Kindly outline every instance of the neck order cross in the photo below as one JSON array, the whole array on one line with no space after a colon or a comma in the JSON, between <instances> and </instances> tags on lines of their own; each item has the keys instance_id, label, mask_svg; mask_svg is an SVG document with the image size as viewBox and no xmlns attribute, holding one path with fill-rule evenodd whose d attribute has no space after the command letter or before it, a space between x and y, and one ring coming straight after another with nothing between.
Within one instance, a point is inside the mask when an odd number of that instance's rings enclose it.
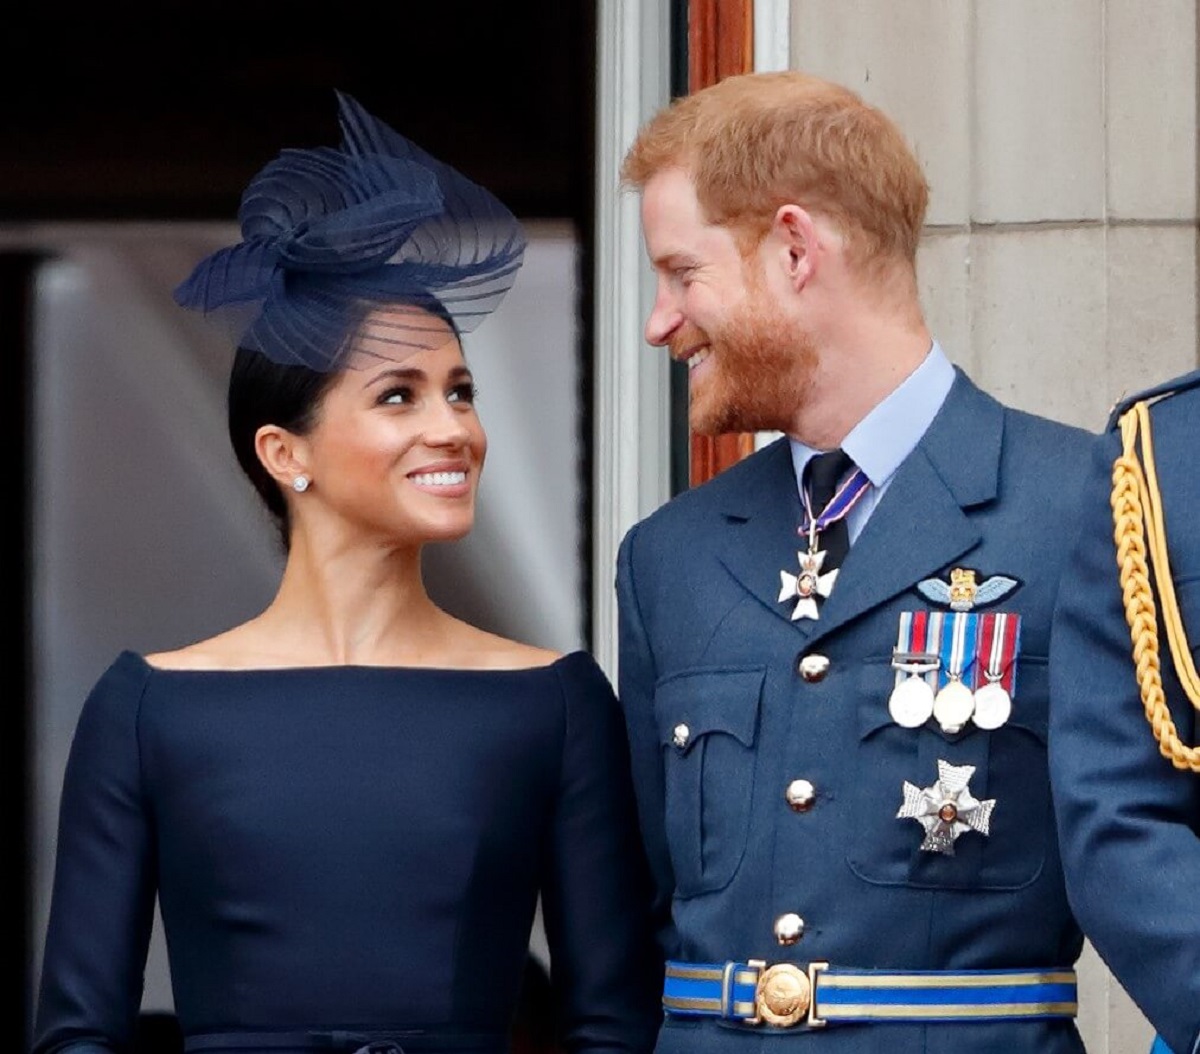
<instances>
[{"instance_id":1,"label":"neck order cross","mask_svg":"<svg viewBox=\"0 0 1200 1054\"><path fill-rule=\"evenodd\" d=\"M805 468L802 492L805 516L798 532L807 539L807 550L797 553L801 572L797 575L782 570L779 601L797 600L791 619L819 618L817 599L828 597L834 585L840 564L849 548L849 537L845 518L870 485L867 477L841 449L812 457Z\"/></svg>"}]
</instances>

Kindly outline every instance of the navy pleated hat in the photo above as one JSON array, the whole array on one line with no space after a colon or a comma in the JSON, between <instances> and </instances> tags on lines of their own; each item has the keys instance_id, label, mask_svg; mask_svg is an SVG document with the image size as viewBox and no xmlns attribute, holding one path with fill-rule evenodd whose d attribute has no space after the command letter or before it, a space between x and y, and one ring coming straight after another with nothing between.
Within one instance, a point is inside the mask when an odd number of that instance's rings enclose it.
<instances>
[{"instance_id":1,"label":"navy pleated hat","mask_svg":"<svg viewBox=\"0 0 1200 1054\"><path fill-rule=\"evenodd\" d=\"M174 293L179 305L213 315L232 327L235 341L279 363L323 371L344 366L363 318L377 308L389 307L386 327L373 323L370 336L386 341L396 356L445 341L447 321L460 333L470 331L501 302L521 267L526 241L519 222L493 194L424 151L367 112L348 94L337 92L341 146L284 150L254 177L243 193L238 215L243 240L206 256Z\"/></svg>"}]
</instances>

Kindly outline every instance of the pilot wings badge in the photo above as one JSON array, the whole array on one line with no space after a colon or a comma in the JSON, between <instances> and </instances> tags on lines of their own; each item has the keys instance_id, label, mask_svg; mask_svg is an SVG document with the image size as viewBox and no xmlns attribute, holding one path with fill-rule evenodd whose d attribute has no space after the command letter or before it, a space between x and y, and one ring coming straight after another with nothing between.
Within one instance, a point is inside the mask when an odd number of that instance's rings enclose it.
<instances>
[{"instance_id":1,"label":"pilot wings badge","mask_svg":"<svg viewBox=\"0 0 1200 1054\"><path fill-rule=\"evenodd\" d=\"M976 607L992 603L1006 596L1020 584L1017 579L1003 575L994 575L977 582L977 571L966 568L952 568L949 582L936 578L925 579L917 583L916 589L928 600L936 604L948 606L952 611L969 611Z\"/></svg>"}]
</instances>

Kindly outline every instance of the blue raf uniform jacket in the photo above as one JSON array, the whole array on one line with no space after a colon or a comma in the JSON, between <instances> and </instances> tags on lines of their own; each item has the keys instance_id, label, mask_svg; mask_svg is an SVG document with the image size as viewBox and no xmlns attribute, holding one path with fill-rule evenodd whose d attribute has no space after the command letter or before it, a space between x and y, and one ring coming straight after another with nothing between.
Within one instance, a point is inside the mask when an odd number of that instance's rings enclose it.
<instances>
[{"instance_id":1,"label":"blue raf uniform jacket","mask_svg":"<svg viewBox=\"0 0 1200 1054\"><path fill-rule=\"evenodd\" d=\"M844 969L961 970L1071 968L1083 941L1068 904L1055 831L1047 769L1048 655L1051 616L1065 560L1090 433L1003 407L959 372L938 417L898 470L851 550L818 620L791 621L793 604L779 602L781 568L795 571L801 510L788 442L782 438L695 489L682 493L631 529L620 547L617 574L620 625L619 692L629 728L643 833L655 873L666 956L690 962L823 960ZM914 731L893 723L886 705L896 676L891 664L901 612L934 608L915 586L959 567L1014 577L1020 584L996 606L1022 616L1021 649L1012 717L999 730L944 734L934 720ZM659 1054L712 1054L761 1050L907 1054L1077 1054L1084 1049L1072 1020L932 1023L882 1022L787 1028L669 1015L659 1035ZM922 825L898 815L906 780L925 788L937 779L939 761L975 768L970 791L995 803L988 837L974 830L957 839L954 856L921 850ZM775 920L788 912L803 919L802 939L786 947L775 938ZM790 808L784 791L797 778L810 782L816 795L806 812ZM816 654L830 660L824 675L800 676L798 661Z\"/></svg>"},{"instance_id":2,"label":"blue raf uniform jacket","mask_svg":"<svg viewBox=\"0 0 1200 1054\"><path fill-rule=\"evenodd\" d=\"M1151 430L1172 578L1193 661L1200 665L1200 370L1124 401L1115 408L1108 431L1096 441L1076 549L1062 588L1052 641L1051 687L1055 702L1051 730L1053 785L1070 898L1086 933L1116 976L1175 1054L1200 1054L1200 774L1176 768L1161 753L1142 704L1119 581L1112 510L1113 466L1123 449L1117 419L1136 400L1163 396L1150 404ZM1195 747L1200 720L1182 691L1168 645L1161 600L1155 591L1163 691L1181 741Z\"/></svg>"}]
</instances>

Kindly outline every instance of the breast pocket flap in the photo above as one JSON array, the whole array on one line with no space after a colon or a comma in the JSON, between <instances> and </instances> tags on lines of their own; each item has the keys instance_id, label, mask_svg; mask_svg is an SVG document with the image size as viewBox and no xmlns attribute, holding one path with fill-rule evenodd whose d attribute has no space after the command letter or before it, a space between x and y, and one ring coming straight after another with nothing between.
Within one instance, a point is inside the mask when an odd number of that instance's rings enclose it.
<instances>
[{"instance_id":1,"label":"breast pocket flap","mask_svg":"<svg viewBox=\"0 0 1200 1054\"><path fill-rule=\"evenodd\" d=\"M760 699L765 673L765 667L724 667L690 671L665 677L655 688L655 708L661 742L686 753L707 734L720 733L733 737L745 747L753 746L756 734Z\"/></svg>"}]
</instances>

